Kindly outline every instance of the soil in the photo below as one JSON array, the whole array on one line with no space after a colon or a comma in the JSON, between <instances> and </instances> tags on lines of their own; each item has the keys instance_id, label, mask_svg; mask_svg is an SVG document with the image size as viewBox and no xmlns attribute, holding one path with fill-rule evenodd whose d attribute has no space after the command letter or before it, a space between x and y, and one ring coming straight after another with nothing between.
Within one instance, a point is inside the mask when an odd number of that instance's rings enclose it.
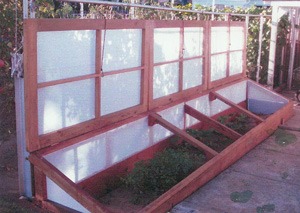
<instances>
[{"instance_id":1,"label":"soil","mask_svg":"<svg viewBox=\"0 0 300 213\"><path fill-rule=\"evenodd\" d=\"M0 140L0 212L3 213L45 213L49 212L38 207L32 202L24 197L20 196L18 186L18 171L17 166L18 168L17 155L17 148L16 139L13 134L8 140Z\"/></svg>"}]
</instances>

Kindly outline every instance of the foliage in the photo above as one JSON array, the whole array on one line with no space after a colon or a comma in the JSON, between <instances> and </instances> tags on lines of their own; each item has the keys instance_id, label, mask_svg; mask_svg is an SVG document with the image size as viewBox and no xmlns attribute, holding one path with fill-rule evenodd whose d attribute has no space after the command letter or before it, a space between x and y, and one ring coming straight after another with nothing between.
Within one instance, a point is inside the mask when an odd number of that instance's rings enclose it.
<instances>
[{"instance_id":1,"label":"foliage","mask_svg":"<svg viewBox=\"0 0 300 213\"><path fill-rule=\"evenodd\" d=\"M221 152L223 150L232 143L233 143L233 140L216 131L213 129L202 130L188 129L187 132L189 134L217 152Z\"/></svg>"},{"instance_id":2,"label":"foliage","mask_svg":"<svg viewBox=\"0 0 300 213\"><path fill-rule=\"evenodd\" d=\"M205 155L200 151L186 143L182 143L182 144L168 148L163 151L156 154L153 159L146 161L141 161L137 163L134 168L129 175L124 178L124 182L128 188L130 188L135 192L136 196L134 202L139 203L141 197L148 196L146 197L154 198L158 196L166 191L179 182L200 166L205 162Z\"/></svg>"},{"instance_id":3,"label":"foliage","mask_svg":"<svg viewBox=\"0 0 300 213\"><path fill-rule=\"evenodd\" d=\"M218 119L219 122L227 126L232 129L241 134L245 134L247 132L252 128L253 128L255 124L253 120L252 122L251 119L246 115L245 114L231 113L231 114L223 116L220 116Z\"/></svg>"},{"instance_id":4,"label":"foliage","mask_svg":"<svg viewBox=\"0 0 300 213\"><path fill-rule=\"evenodd\" d=\"M280 129L277 129L274 133L276 143L281 146L288 146L288 145L293 143L297 141L297 139L296 135L288 131Z\"/></svg>"},{"instance_id":5,"label":"foliage","mask_svg":"<svg viewBox=\"0 0 300 213\"><path fill-rule=\"evenodd\" d=\"M22 6L20 0L15 6L15 1L11 0L0 1L0 30L0 59L4 61L4 67L0 68L0 132L0 141L7 140L9 136L15 132L14 97L14 89L13 80L10 75L10 53L14 52L14 48L16 47L16 38L15 40L16 24L18 28L17 41L18 46L20 46L21 35L22 29ZM17 5L18 15L16 20L15 9Z\"/></svg>"}]
</instances>

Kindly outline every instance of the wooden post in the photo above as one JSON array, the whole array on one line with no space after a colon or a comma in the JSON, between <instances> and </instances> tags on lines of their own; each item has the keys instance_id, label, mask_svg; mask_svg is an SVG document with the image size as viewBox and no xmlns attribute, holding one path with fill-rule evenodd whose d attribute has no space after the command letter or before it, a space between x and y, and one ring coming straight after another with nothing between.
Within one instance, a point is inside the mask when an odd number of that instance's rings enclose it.
<instances>
[{"instance_id":1,"label":"wooden post","mask_svg":"<svg viewBox=\"0 0 300 213\"><path fill-rule=\"evenodd\" d=\"M261 64L260 66L261 61L261 57L262 43L263 31L263 27L264 19L262 14L260 14L260 21L259 36L259 41L258 39L259 45L258 55L257 62L257 69L256 78L256 82L259 82L260 78L260 72Z\"/></svg>"}]
</instances>

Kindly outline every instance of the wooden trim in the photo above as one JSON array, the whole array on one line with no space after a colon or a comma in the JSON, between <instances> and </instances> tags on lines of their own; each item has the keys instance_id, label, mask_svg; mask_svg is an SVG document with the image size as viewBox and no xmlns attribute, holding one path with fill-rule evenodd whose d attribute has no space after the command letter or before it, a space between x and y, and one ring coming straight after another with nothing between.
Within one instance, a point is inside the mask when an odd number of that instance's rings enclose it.
<instances>
[{"instance_id":1,"label":"wooden trim","mask_svg":"<svg viewBox=\"0 0 300 213\"><path fill-rule=\"evenodd\" d=\"M258 122L262 122L265 120L260 117L249 111L243 108L226 98L222 96L217 93L212 91L211 93L210 91L210 95L214 96L221 101L232 107L236 108L239 111L254 119Z\"/></svg>"},{"instance_id":2,"label":"wooden trim","mask_svg":"<svg viewBox=\"0 0 300 213\"><path fill-rule=\"evenodd\" d=\"M101 76L102 58L102 47L101 43L102 39L102 31L100 30L96 30L96 46L95 62L96 68L95 73L96 71L97 76L95 79L95 118L99 118L101 113Z\"/></svg>"},{"instance_id":3,"label":"wooden trim","mask_svg":"<svg viewBox=\"0 0 300 213\"><path fill-rule=\"evenodd\" d=\"M179 92L182 92L183 88L183 63L184 57L183 59L184 49L184 23L182 20L182 25L180 29L180 35L179 52L179 68L178 72L180 73L178 73L179 77L178 80Z\"/></svg>"},{"instance_id":4,"label":"wooden trim","mask_svg":"<svg viewBox=\"0 0 300 213\"><path fill-rule=\"evenodd\" d=\"M143 66L139 66L139 67L128 68L126 69L111 71L107 71L102 73L102 75L103 77L113 75L125 73L136 71L143 70L144 68Z\"/></svg>"},{"instance_id":5,"label":"wooden trim","mask_svg":"<svg viewBox=\"0 0 300 213\"><path fill-rule=\"evenodd\" d=\"M39 200L46 200L47 198L47 191L46 176L41 171L39 168L33 167L33 172L34 174L33 178L34 190L34 197Z\"/></svg>"},{"instance_id":6,"label":"wooden trim","mask_svg":"<svg viewBox=\"0 0 300 213\"><path fill-rule=\"evenodd\" d=\"M86 192L80 188L55 167L53 165L43 158L35 154L30 154L29 156L29 160L35 167L39 169L49 178L53 181L61 188L87 209L92 212L109 212L105 207L105 206L101 204Z\"/></svg>"},{"instance_id":7,"label":"wooden trim","mask_svg":"<svg viewBox=\"0 0 300 213\"><path fill-rule=\"evenodd\" d=\"M234 140L236 140L242 136L242 135L226 126L215 120L207 116L195 109L186 104L185 103L184 108L185 113L186 113L199 120L199 121L203 121L207 123L214 128L219 132L230 138Z\"/></svg>"},{"instance_id":8,"label":"wooden trim","mask_svg":"<svg viewBox=\"0 0 300 213\"><path fill-rule=\"evenodd\" d=\"M155 124L158 124L162 126L189 143L194 146L199 148L204 151L209 159L212 158L218 154L217 152L212 149L190 135L184 131L180 129L166 120L156 113L150 113L148 118L149 120L149 125L152 126Z\"/></svg>"},{"instance_id":9,"label":"wooden trim","mask_svg":"<svg viewBox=\"0 0 300 213\"><path fill-rule=\"evenodd\" d=\"M56 85L68 83L73 82L89 79L94 78L100 77L100 74L96 74L98 73L94 74L86 75L82 76L78 76L64 79L62 79L46 82L38 83L38 87L39 89L41 88L48 87Z\"/></svg>"},{"instance_id":10,"label":"wooden trim","mask_svg":"<svg viewBox=\"0 0 300 213\"><path fill-rule=\"evenodd\" d=\"M104 28L105 24L105 20L93 19L28 19L29 23L37 25L37 30L42 32L43 31L50 31L81 30L100 30ZM144 27L146 21L144 20L126 20L118 19L120 20L115 19L117 20L111 20L107 21L106 29L110 30L119 29L121 25L123 29L139 29Z\"/></svg>"},{"instance_id":11,"label":"wooden trim","mask_svg":"<svg viewBox=\"0 0 300 213\"><path fill-rule=\"evenodd\" d=\"M28 20L24 20L24 73L25 73L24 77L25 99L25 134L27 150L31 151L36 150L41 148L38 138L38 97L37 74L37 26L36 22L32 22Z\"/></svg>"}]
</instances>

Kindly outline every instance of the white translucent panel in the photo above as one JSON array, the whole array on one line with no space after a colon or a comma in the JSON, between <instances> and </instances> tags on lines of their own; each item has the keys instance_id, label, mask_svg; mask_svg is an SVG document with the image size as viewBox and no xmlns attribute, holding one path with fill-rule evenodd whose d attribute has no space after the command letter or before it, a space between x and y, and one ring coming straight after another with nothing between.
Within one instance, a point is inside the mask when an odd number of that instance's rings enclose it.
<instances>
[{"instance_id":1,"label":"white translucent panel","mask_svg":"<svg viewBox=\"0 0 300 213\"><path fill-rule=\"evenodd\" d=\"M247 81L243 81L238 83L237 83L219 90L216 91L217 93L235 103L238 104L242 102L246 101L246 95Z\"/></svg>"},{"instance_id":2,"label":"white translucent panel","mask_svg":"<svg viewBox=\"0 0 300 213\"><path fill-rule=\"evenodd\" d=\"M215 55L211 56L211 81L213 81L221 79L226 77L227 63L227 55L225 54L217 54L219 55Z\"/></svg>"},{"instance_id":3,"label":"white translucent panel","mask_svg":"<svg viewBox=\"0 0 300 213\"><path fill-rule=\"evenodd\" d=\"M197 56L201 56L203 53L203 28L197 27L186 27L188 28L184 28L184 52L183 57L185 58Z\"/></svg>"},{"instance_id":4,"label":"white translucent panel","mask_svg":"<svg viewBox=\"0 0 300 213\"><path fill-rule=\"evenodd\" d=\"M164 110L158 113L163 117L163 118L172 124L181 129L184 129L184 104L180 104ZM154 125L151 130L152 135L151 133L152 140L156 143L160 141L165 139L170 136L174 134L163 127L159 125Z\"/></svg>"},{"instance_id":5,"label":"white translucent panel","mask_svg":"<svg viewBox=\"0 0 300 213\"><path fill-rule=\"evenodd\" d=\"M141 70L136 71L106 76L101 78L101 115L104 115L118 111L134 106L141 104Z\"/></svg>"},{"instance_id":6,"label":"white translucent panel","mask_svg":"<svg viewBox=\"0 0 300 213\"><path fill-rule=\"evenodd\" d=\"M86 213L90 213L90 211L89 211L78 202L62 189L57 185L50 179L47 176L46 180L47 188L47 199L63 205L64 206L68 207L75 210L79 212Z\"/></svg>"},{"instance_id":7,"label":"white translucent panel","mask_svg":"<svg viewBox=\"0 0 300 213\"><path fill-rule=\"evenodd\" d=\"M242 27L230 27L230 50L240 50L244 48L245 35L244 34L244 28Z\"/></svg>"},{"instance_id":8,"label":"white translucent panel","mask_svg":"<svg viewBox=\"0 0 300 213\"><path fill-rule=\"evenodd\" d=\"M65 175L71 180L76 183L81 181L119 162L152 145L149 143L150 139L149 134L150 132L148 122L148 116L138 120L124 125L104 133L85 140L81 142L57 151L46 155L45 158Z\"/></svg>"},{"instance_id":9,"label":"white translucent panel","mask_svg":"<svg viewBox=\"0 0 300 213\"><path fill-rule=\"evenodd\" d=\"M58 130L62 128L74 125L95 118L95 79L89 79L80 81L68 83L42 88L38 90L38 130L39 134L43 134Z\"/></svg>"},{"instance_id":10,"label":"white translucent panel","mask_svg":"<svg viewBox=\"0 0 300 213\"><path fill-rule=\"evenodd\" d=\"M107 149L110 153L110 164L115 164L149 147L153 144L149 143L151 137L149 136L150 132L147 117L131 123L130 123L111 131L107 132Z\"/></svg>"},{"instance_id":11,"label":"white translucent panel","mask_svg":"<svg viewBox=\"0 0 300 213\"><path fill-rule=\"evenodd\" d=\"M248 81L248 110L249 110L254 113L266 115L273 114L288 103L288 99L285 98L265 88L250 81Z\"/></svg>"},{"instance_id":12,"label":"white translucent panel","mask_svg":"<svg viewBox=\"0 0 300 213\"><path fill-rule=\"evenodd\" d=\"M248 99L252 99L268 101L277 102L288 103L288 100L285 98L281 96L276 93L269 90L250 81L248 81Z\"/></svg>"},{"instance_id":13,"label":"white translucent panel","mask_svg":"<svg viewBox=\"0 0 300 213\"><path fill-rule=\"evenodd\" d=\"M242 51L238 51L236 52L231 52L229 58L230 58L229 67L229 74L230 76L244 72L243 71L243 53Z\"/></svg>"},{"instance_id":14,"label":"white translucent panel","mask_svg":"<svg viewBox=\"0 0 300 213\"><path fill-rule=\"evenodd\" d=\"M76 183L90 176L91 176L104 169L110 161L108 158L110 153L107 153L106 144L106 134L102 134L88 139L81 142L57 151L47 155L45 158L71 180Z\"/></svg>"},{"instance_id":15,"label":"white translucent panel","mask_svg":"<svg viewBox=\"0 0 300 213\"><path fill-rule=\"evenodd\" d=\"M103 42L102 45L102 50L97 50L100 51L104 50L103 61L103 71L105 72L141 66L142 50L142 29L123 29L121 30L106 30L106 33L102 32L102 42L106 40L103 48Z\"/></svg>"},{"instance_id":16,"label":"white translucent panel","mask_svg":"<svg viewBox=\"0 0 300 213\"><path fill-rule=\"evenodd\" d=\"M227 51L229 47L229 38L228 27L212 27L211 30L211 53L215 53Z\"/></svg>"},{"instance_id":17,"label":"white translucent panel","mask_svg":"<svg viewBox=\"0 0 300 213\"><path fill-rule=\"evenodd\" d=\"M210 102L210 110L211 116L213 116L222 112L230 108L230 106L221 101L217 99L216 99Z\"/></svg>"},{"instance_id":18,"label":"white translucent panel","mask_svg":"<svg viewBox=\"0 0 300 213\"><path fill-rule=\"evenodd\" d=\"M203 95L205 96L202 96L193 100L187 102L186 104L199 111L204 114L208 116L210 116L210 107L209 96L207 95ZM197 124L199 121L199 120L192 117L187 114L186 115L186 126L187 128L192 126L193 125Z\"/></svg>"},{"instance_id":19,"label":"white translucent panel","mask_svg":"<svg viewBox=\"0 0 300 213\"><path fill-rule=\"evenodd\" d=\"M154 29L154 57L154 63L169 61L175 60L179 59L180 41L180 28L156 28L158 29Z\"/></svg>"},{"instance_id":20,"label":"white translucent panel","mask_svg":"<svg viewBox=\"0 0 300 213\"><path fill-rule=\"evenodd\" d=\"M154 68L153 81L153 98L155 99L161 97L178 92L179 90L179 63L170 63L172 64L167 64L159 66L155 66Z\"/></svg>"},{"instance_id":21,"label":"white translucent panel","mask_svg":"<svg viewBox=\"0 0 300 213\"><path fill-rule=\"evenodd\" d=\"M188 60L183 62L183 89L186 89L201 85L202 85L202 78L203 70L202 59L195 59L191 60Z\"/></svg>"},{"instance_id":22,"label":"white translucent panel","mask_svg":"<svg viewBox=\"0 0 300 213\"><path fill-rule=\"evenodd\" d=\"M81 30L79 31L62 31L40 32L37 33L37 56L38 82L45 82L79 76L91 74L95 73L95 30Z\"/></svg>"}]
</instances>

